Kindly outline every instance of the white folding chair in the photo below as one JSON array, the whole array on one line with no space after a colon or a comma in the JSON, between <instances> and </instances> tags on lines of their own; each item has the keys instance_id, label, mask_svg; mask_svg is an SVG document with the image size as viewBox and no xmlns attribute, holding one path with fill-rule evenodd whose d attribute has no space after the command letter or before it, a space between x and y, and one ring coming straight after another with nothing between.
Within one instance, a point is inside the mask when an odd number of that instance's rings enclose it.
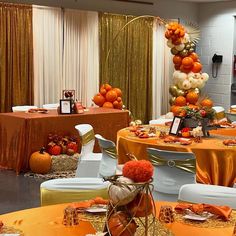
<instances>
[{"instance_id":1,"label":"white folding chair","mask_svg":"<svg viewBox=\"0 0 236 236\"><path fill-rule=\"evenodd\" d=\"M95 139L93 127L89 124L80 124L75 126L75 129L78 131L82 145L81 154L76 171L76 177L98 177L99 175L99 168L102 157L102 153L93 153L94 146L95 142Z\"/></svg>"},{"instance_id":2,"label":"white folding chair","mask_svg":"<svg viewBox=\"0 0 236 236\"><path fill-rule=\"evenodd\" d=\"M159 118L157 119L151 120L150 119L149 124L153 125L151 124L166 124L164 123L173 121L173 119Z\"/></svg>"},{"instance_id":3,"label":"white folding chair","mask_svg":"<svg viewBox=\"0 0 236 236\"><path fill-rule=\"evenodd\" d=\"M106 177L111 176L116 174L117 166L117 158L116 147L115 143L111 141L106 139L100 135L98 134L94 135L97 139L100 147L102 151L102 159L99 168L99 172L101 176Z\"/></svg>"},{"instance_id":4,"label":"white folding chair","mask_svg":"<svg viewBox=\"0 0 236 236\"><path fill-rule=\"evenodd\" d=\"M106 198L108 197L107 187L109 186L109 182L104 182L102 177L107 177L115 174L117 165L116 150L115 144L111 141L105 139L100 135L96 135L96 138L98 138L100 147L102 148L102 159L99 166L99 177L87 178L81 177L62 179L55 179L43 182L40 187L41 197L41 204L42 206L46 205L78 201L89 199L99 196ZM86 153L86 155L91 152L93 145L94 145L93 132L91 132L91 126L89 130L89 125L84 125L79 127L80 133L82 127L84 132L81 132L87 136L83 136L82 143L84 139L91 141L86 144L92 144L89 149L86 145L82 151L82 155ZM85 162L84 168L87 167ZM80 167L81 163L77 166ZM90 134L87 133L90 132Z\"/></svg>"},{"instance_id":5,"label":"white folding chair","mask_svg":"<svg viewBox=\"0 0 236 236\"><path fill-rule=\"evenodd\" d=\"M200 184L188 184L181 186L179 193L178 200L183 201L194 203L201 203L219 205L225 205L229 206L234 209L236 209L236 188L227 187L214 185Z\"/></svg>"},{"instance_id":6,"label":"white folding chair","mask_svg":"<svg viewBox=\"0 0 236 236\"><path fill-rule=\"evenodd\" d=\"M37 109L38 107L37 106L25 105L23 106L13 106L12 109L13 112L26 112L30 109Z\"/></svg>"},{"instance_id":7,"label":"white folding chair","mask_svg":"<svg viewBox=\"0 0 236 236\"><path fill-rule=\"evenodd\" d=\"M177 201L180 187L185 184L192 183L196 183L196 163L195 154L188 152L180 152L168 151L151 148L147 148L148 155L150 160L154 167L154 177L153 182L154 188L153 195L155 200L164 201Z\"/></svg>"},{"instance_id":8,"label":"white folding chair","mask_svg":"<svg viewBox=\"0 0 236 236\"><path fill-rule=\"evenodd\" d=\"M55 110L59 107L59 103L54 103L56 104L44 104L43 107L44 109L51 110Z\"/></svg>"}]
</instances>

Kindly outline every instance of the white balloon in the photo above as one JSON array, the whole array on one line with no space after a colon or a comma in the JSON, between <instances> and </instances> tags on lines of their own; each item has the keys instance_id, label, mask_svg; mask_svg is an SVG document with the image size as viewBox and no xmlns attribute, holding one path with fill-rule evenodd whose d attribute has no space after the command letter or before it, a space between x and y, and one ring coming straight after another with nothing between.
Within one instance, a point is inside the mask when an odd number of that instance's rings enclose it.
<instances>
[{"instance_id":1,"label":"white balloon","mask_svg":"<svg viewBox=\"0 0 236 236\"><path fill-rule=\"evenodd\" d=\"M177 84L178 88L180 89L184 89L183 85L183 81L179 81Z\"/></svg>"},{"instance_id":2,"label":"white balloon","mask_svg":"<svg viewBox=\"0 0 236 236\"><path fill-rule=\"evenodd\" d=\"M182 87L182 89L187 90L191 88L191 84L189 80L184 80L182 84L183 89Z\"/></svg>"},{"instance_id":3,"label":"white balloon","mask_svg":"<svg viewBox=\"0 0 236 236\"><path fill-rule=\"evenodd\" d=\"M188 78L194 77L195 75L195 73L193 72L189 72L187 76L188 76Z\"/></svg>"},{"instance_id":4,"label":"white balloon","mask_svg":"<svg viewBox=\"0 0 236 236\"><path fill-rule=\"evenodd\" d=\"M206 73L202 73L202 76L201 74L203 81L204 79L204 82L208 81L209 77L210 76Z\"/></svg>"},{"instance_id":5,"label":"white balloon","mask_svg":"<svg viewBox=\"0 0 236 236\"><path fill-rule=\"evenodd\" d=\"M203 80L202 83L197 87L200 89L204 87L205 86L205 82Z\"/></svg>"},{"instance_id":6,"label":"white balloon","mask_svg":"<svg viewBox=\"0 0 236 236\"><path fill-rule=\"evenodd\" d=\"M198 84L197 81L199 80L197 80L192 77L191 78L190 76L189 81L191 85L191 88L197 88Z\"/></svg>"},{"instance_id":7,"label":"white balloon","mask_svg":"<svg viewBox=\"0 0 236 236\"><path fill-rule=\"evenodd\" d=\"M172 41L169 39L167 42L167 46L170 48L172 48L176 45L172 44Z\"/></svg>"},{"instance_id":8,"label":"white balloon","mask_svg":"<svg viewBox=\"0 0 236 236\"><path fill-rule=\"evenodd\" d=\"M194 78L197 79L201 79L202 76L201 73L194 73Z\"/></svg>"},{"instance_id":9,"label":"white balloon","mask_svg":"<svg viewBox=\"0 0 236 236\"><path fill-rule=\"evenodd\" d=\"M175 49L178 51L182 51L185 47L185 44L183 43L181 44L180 44L176 46L175 45Z\"/></svg>"}]
</instances>

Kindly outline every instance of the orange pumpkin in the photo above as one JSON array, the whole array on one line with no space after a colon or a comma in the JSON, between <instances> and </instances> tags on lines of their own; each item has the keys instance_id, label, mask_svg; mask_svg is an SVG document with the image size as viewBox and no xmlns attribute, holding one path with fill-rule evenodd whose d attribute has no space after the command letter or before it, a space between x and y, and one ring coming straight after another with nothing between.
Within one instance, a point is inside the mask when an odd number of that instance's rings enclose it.
<instances>
[{"instance_id":1,"label":"orange pumpkin","mask_svg":"<svg viewBox=\"0 0 236 236\"><path fill-rule=\"evenodd\" d=\"M175 99L174 104L177 106L186 106L186 98L183 96L179 96Z\"/></svg>"},{"instance_id":2,"label":"orange pumpkin","mask_svg":"<svg viewBox=\"0 0 236 236\"><path fill-rule=\"evenodd\" d=\"M123 102L121 100L116 107L118 109L122 109L123 107Z\"/></svg>"},{"instance_id":3,"label":"orange pumpkin","mask_svg":"<svg viewBox=\"0 0 236 236\"><path fill-rule=\"evenodd\" d=\"M188 103L189 102L191 104L196 104L199 98L199 94L198 94L195 92L192 91L190 92L186 95L186 99Z\"/></svg>"},{"instance_id":4,"label":"orange pumpkin","mask_svg":"<svg viewBox=\"0 0 236 236\"><path fill-rule=\"evenodd\" d=\"M115 90L111 90L107 92L106 95L106 100L109 102L114 102L117 98L117 94Z\"/></svg>"},{"instance_id":5,"label":"orange pumpkin","mask_svg":"<svg viewBox=\"0 0 236 236\"><path fill-rule=\"evenodd\" d=\"M41 150L33 153L30 157L29 164L30 168L32 172L40 174L44 174L48 173L51 168L51 157L46 151L45 153L45 148L41 148Z\"/></svg>"},{"instance_id":6,"label":"orange pumpkin","mask_svg":"<svg viewBox=\"0 0 236 236\"><path fill-rule=\"evenodd\" d=\"M103 86L100 90L100 94L104 96L105 96L106 92L107 92L105 88Z\"/></svg>"},{"instance_id":7,"label":"orange pumpkin","mask_svg":"<svg viewBox=\"0 0 236 236\"><path fill-rule=\"evenodd\" d=\"M113 214L112 214L108 221L108 227L110 232L112 236L134 236L137 228L137 225L133 219L132 221L128 214L124 212L119 211Z\"/></svg>"},{"instance_id":8,"label":"orange pumpkin","mask_svg":"<svg viewBox=\"0 0 236 236\"><path fill-rule=\"evenodd\" d=\"M173 112L174 116L178 116L181 110L180 108L182 107L174 105L171 107L171 112Z\"/></svg>"},{"instance_id":9,"label":"orange pumpkin","mask_svg":"<svg viewBox=\"0 0 236 236\"><path fill-rule=\"evenodd\" d=\"M128 204L128 209L129 209L132 216L137 217L145 217L147 214L147 216L151 214L153 210L152 199L150 195L143 192L142 192L138 194L133 201Z\"/></svg>"},{"instance_id":10,"label":"orange pumpkin","mask_svg":"<svg viewBox=\"0 0 236 236\"><path fill-rule=\"evenodd\" d=\"M104 104L106 100L104 96L99 93L95 95L93 99L93 101L96 105L101 107L102 105L103 107L103 103Z\"/></svg>"},{"instance_id":11,"label":"orange pumpkin","mask_svg":"<svg viewBox=\"0 0 236 236\"><path fill-rule=\"evenodd\" d=\"M107 108L114 108L112 103L110 102L105 102L102 107Z\"/></svg>"},{"instance_id":12,"label":"orange pumpkin","mask_svg":"<svg viewBox=\"0 0 236 236\"><path fill-rule=\"evenodd\" d=\"M213 101L211 99L207 98L206 98L202 100L200 104L202 105L200 106L211 108L213 107Z\"/></svg>"},{"instance_id":13,"label":"orange pumpkin","mask_svg":"<svg viewBox=\"0 0 236 236\"><path fill-rule=\"evenodd\" d=\"M117 88L113 88L113 90L117 93L117 97L121 97L122 96L122 92L121 89Z\"/></svg>"},{"instance_id":14,"label":"orange pumpkin","mask_svg":"<svg viewBox=\"0 0 236 236\"><path fill-rule=\"evenodd\" d=\"M121 102L122 101L121 97L118 96L117 99L118 102Z\"/></svg>"}]
</instances>

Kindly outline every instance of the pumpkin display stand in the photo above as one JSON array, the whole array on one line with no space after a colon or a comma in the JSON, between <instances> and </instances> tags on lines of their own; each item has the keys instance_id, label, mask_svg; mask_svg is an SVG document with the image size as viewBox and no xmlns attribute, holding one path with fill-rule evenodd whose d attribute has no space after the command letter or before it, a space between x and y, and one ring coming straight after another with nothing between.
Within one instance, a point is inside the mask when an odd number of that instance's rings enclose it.
<instances>
[{"instance_id":1,"label":"pumpkin display stand","mask_svg":"<svg viewBox=\"0 0 236 236\"><path fill-rule=\"evenodd\" d=\"M142 183L131 183L125 179L130 180L122 176L115 175L106 179L111 182L108 192L110 197L106 218L106 222L104 232L109 232L105 235L114 236L128 236L141 235L146 236L157 235L157 227L156 212L154 200L152 194L153 185L152 184L152 178L150 181Z\"/></svg>"}]
</instances>

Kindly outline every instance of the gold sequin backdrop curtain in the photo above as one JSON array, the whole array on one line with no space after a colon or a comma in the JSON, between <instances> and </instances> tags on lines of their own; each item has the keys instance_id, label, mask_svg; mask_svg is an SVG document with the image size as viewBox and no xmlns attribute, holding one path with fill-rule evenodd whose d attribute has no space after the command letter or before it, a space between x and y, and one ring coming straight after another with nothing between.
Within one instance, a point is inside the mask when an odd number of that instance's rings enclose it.
<instances>
[{"instance_id":1,"label":"gold sequin backdrop curtain","mask_svg":"<svg viewBox=\"0 0 236 236\"><path fill-rule=\"evenodd\" d=\"M28 105L33 104L33 46L32 23L32 7L28 5L10 4L0 2L0 101L0 112L4 112L11 111L11 107L15 105Z\"/></svg>"},{"instance_id":2,"label":"gold sequin backdrop curtain","mask_svg":"<svg viewBox=\"0 0 236 236\"><path fill-rule=\"evenodd\" d=\"M135 120L136 119L140 119L146 123L151 119L152 115L152 60L153 18L149 18L147 17L136 20L131 23L121 31L119 30L128 22L136 17L132 16L118 15L106 13L100 13L99 17L100 37L100 84L106 82L110 83L113 87L118 87L122 89L123 93L123 103L125 104L126 108L130 110ZM111 51L107 63L105 63L107 54L109 50L111 47ZM114 36L120 31L119 35L114 41Z\"/></svg>"}]
</instances>

